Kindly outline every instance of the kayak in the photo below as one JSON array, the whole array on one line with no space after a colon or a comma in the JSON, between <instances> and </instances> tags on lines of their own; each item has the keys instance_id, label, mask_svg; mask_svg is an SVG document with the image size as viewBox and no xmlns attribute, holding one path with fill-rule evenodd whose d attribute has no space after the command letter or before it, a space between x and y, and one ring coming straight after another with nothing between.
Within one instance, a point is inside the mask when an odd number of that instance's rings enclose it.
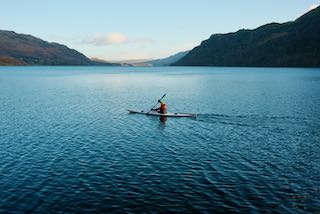
<instances>
[{"instance_id":1,"label":"kayak","mask_svg":"<svg viewBox=\"0 0 320 214\"><path fill-rule=\"evenodd\" d=\"M145 111L141 110L143 111L128 110L130 114L131 113L142 114L147 115L163 117L196 117L196 114L186 113L173 113L169 112L165 114L160 113L156 111L150 111L148 114L148 111Z\"/></svg>"}]
</instances>

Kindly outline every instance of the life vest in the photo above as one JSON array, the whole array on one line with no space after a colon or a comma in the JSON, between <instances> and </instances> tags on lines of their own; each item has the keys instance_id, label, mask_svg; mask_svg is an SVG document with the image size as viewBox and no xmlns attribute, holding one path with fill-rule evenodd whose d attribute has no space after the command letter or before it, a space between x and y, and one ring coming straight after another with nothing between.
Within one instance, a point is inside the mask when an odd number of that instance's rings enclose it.
<instances>
[{"instance_id":1,"label":"life vest","mask_svg":"<svg viewBox=\"0 0 320 214\"><path fill-rule=\"evenodd\" d=\"M160 108L161 113L165 113L163 114L167 113L167 107L165 103L161 103Z\"/></svg>"}]
</instances>

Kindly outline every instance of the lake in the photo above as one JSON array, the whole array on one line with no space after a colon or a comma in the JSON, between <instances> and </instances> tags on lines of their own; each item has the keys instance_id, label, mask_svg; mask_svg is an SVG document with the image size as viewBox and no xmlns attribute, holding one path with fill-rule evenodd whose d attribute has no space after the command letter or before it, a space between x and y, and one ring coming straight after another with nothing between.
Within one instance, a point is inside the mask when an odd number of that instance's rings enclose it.
<instances>
[{"instance_id":1,"label":"lake","mask_svg":"<svg viewBox=\"0 0 320 214\"><path fill-rule=\"evenodd\" d=\"M0 67L0 213L37 212L80 213L224 213L229 212L272 213L320 213L320 69L291 68L163 67L148 68L138 67ZM147 110L154 106L164 93L169 112L197 113L197 118L161 118L127 113L127 109Z\"/></svg>"}]
</instances>

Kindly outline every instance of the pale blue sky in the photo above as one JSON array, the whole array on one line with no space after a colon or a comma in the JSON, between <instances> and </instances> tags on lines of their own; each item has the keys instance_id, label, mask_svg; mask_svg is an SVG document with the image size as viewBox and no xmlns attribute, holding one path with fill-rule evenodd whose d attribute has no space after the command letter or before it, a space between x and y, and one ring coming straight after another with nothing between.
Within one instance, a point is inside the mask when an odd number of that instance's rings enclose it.
<instances>
[{"instance_id":1,"label":"pale blue sky","mask_svg":"<svg viewBox=\"0 0 320 214\"><path fill-rule=\"evenodd\" d=\"M89 57L97 57L108 60L152 58L160 58L195 47L203 40L208 38L211 34L231 32L245 28L252 29L264 24L272 22L284 22L293 20L308 11L312 5L320 5L320 0L164 0L158 1L144 0L36 0L0 0L0 30L11 30L21 33L30 34L51 42L62 43L83 53Z\"/></svg>"}]
</instances>

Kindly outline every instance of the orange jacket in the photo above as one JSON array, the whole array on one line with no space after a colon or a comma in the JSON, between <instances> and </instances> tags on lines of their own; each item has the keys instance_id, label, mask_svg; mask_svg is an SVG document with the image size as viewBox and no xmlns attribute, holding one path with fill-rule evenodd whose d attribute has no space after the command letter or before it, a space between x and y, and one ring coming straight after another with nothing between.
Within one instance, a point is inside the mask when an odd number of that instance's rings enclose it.
<instances>
[{"instance_id":1,"label":"orange jacket","mask_svg":"<svg viewBox=\"0 0 320 214\"><path fill-rule=\"evenodd\" d=\"M165 103L161 103L160 109L162 113L167 113L167 107Z\"/></svg>"}]
</instances>

